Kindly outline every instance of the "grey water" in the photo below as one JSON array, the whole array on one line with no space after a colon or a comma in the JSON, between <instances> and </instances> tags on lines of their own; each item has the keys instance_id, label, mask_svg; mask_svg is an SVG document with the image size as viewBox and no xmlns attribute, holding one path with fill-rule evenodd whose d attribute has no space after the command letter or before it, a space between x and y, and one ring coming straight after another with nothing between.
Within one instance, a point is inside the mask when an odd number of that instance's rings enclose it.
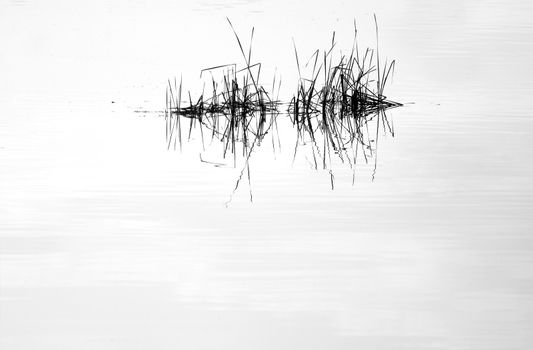
<instances>
[{"instance_id":1,"label":"grey water","mask_svg":"<svg viewBox=\"0 0 533 350\"><path fill-rule=\"evenodd\" d=\"M116 1L74 2L25 0L0 2L0 337L0 349L425 349L529 349L533 344L533 251L532 118L533 4L526 1L309 1ZM293 162L290 143L274 151L264 144L251 160L253 203L249 201L247 182L242 184L227 208L226 204L241 168L212 166L199 160L201 145L197 142L185 143L182 150L166 147L164 110L167 79L182 79L192 92L200 91L199 70L219 64L243 63L225 16L230 18L246 43L254 26L253 59L261 62L265 86L275 74L282 78L282 94L292 94L297 77L292 38L302 57L309 57L316 49L329 47L333 30L340 50L350 51L355 17L360 46L375 46L374 12L379 20L379 55L397 61L394 77L385 90L387 96L406 105L388 112L395 134L380 134L375 177L373 163L359 165L353 186L352 171L337 164L333 191L328 171L312 169L304 154ZM293 129L281 121L280 140L287 140ZM204 159L218 160L216 153L203 155Z\"/></svg>"}]
</instances>

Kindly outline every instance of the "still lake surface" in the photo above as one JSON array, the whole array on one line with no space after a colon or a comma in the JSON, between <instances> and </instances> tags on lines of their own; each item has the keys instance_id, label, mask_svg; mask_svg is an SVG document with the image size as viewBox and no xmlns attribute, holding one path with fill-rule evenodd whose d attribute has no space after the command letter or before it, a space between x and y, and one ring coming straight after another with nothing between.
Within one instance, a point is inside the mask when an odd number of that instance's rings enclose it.
<instances>
[{"instance_id":1,"label":"still lake surface","mask_svg":"<svg viewBox=\"0 0 533 350\"><path fill-rule=\"evenodd\" d=\"M327 2L206 1L198 2L101 1L86 3L23 0L0 2L0 241L0 349L525 349L533 346L533 172L532 159L533 3L525 1L333 1ZM292 152L258 151L252 161L253 205L249 202L246 184L238 190L228 209L225 205L240 169L215 167L199 161L197 144L185 144L183 152L167 150L162 117L166 79L180 76L193 92L201 69L223 63L243 63L225 16L229 16L244 39L255 25L253 56L263 63L262 76L269 82L275 71L281 76L283 93L290 94L297 80L291 37L306 58L316 49L328 47L335 29L339 48L349 51L353 37L353 18L357 18L360 46L375 46L373 14L378 15L380 55L398 60L395 75L385 94L407 105L389 112L396 135L380 135L376 178L371 182L373 164L359 167L354 187L351 171L337 171L335 191L331 190L329 172L311 169L304 158L292 163Z\"/></svg>"}]
</instances>

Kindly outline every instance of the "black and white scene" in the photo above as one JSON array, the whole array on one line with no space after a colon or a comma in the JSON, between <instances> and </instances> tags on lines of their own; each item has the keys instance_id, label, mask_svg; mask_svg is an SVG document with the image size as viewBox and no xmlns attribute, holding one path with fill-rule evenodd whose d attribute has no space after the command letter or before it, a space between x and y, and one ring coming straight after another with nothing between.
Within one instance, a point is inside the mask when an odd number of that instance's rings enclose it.
<instances>
[{"instance_id":1,"label":"black and white scene","mask_svg":"<svg viewBox=\"0 0 533 350\"><path fill-rule=\"evenodd\" d=\"M533 2L516 0L396 0L227 0L0 0L0 350L528 350L533 349L533 137Z\"/></svg>"}]
</instances>

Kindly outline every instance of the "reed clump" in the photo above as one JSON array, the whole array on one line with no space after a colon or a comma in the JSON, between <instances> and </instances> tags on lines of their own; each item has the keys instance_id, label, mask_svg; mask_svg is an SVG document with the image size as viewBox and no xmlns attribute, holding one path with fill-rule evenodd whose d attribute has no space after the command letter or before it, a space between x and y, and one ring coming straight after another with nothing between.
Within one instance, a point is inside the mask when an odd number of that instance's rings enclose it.
<instances>
[{"instance_id":1,"label":"reed clump","mask_svg":"<svg viewBox=\"0 0 533 350\"><path fill-rule=\"evenodd\" d=\"M210 79L210 92L193 100L190 93L183 97L182 82L169 81L166 94L166 135L168 146L181 147L184 140L190 138L193 129L199 128L203 143L205 138L216 139L222 142L224 159L230 152L236 165L238 152L244 157L245 161L233 193L237 190L242 177L246 172L250 184L249 160L255 146L260 144L267 133L276 131L278 116L284 115L290 118L296 132L296 141L294 149L294 159L300 146L310 142L312 146L313 166L329 170L332 189L334 180L330 155L335 154L345 163L354 169L358 157L362 156L367 164L370 157L377 158L377 140L381 125L385 133L395 134L386 114L386 110L402 105L386 98L384 90L394 72L395 61L380 63L379 48L360 50L357 44L357 29L354 22L354 43L349 53L335 58L333 54L336 45L334 32L329 49L321 51L317 49L302 68L295 44L294 51L299 76L294 96L286 103L274 97L276 84L279 97L280 86L275 77L269 92L260 82L261 63L251 63L252 45L254 30L252 29L249 49L245 50L232 24L228 19L245 63L244 68L238 69L236 64L214 66L201 71L201 76L216 71L223 71L221 80ZM302 70L309 71L306 77L302 75ZM376 40L378 32L376 20ZM375 136L371 130L375 127Z\"/></svg>"}]
</instances>

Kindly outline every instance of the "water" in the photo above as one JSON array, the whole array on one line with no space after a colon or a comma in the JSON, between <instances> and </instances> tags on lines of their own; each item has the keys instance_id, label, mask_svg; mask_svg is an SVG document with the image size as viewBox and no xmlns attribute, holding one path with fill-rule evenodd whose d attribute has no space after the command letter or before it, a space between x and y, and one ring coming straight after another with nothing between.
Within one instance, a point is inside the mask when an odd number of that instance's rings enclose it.
<instances>
[{"instance_id":1,"label":"water","mask_svg":"<svg viewBox=\"0 0 533 350\"><path fill-rule=\"evenodd\" d=\"M321 2L207 1L194 3L132 2L96 2L74 5L69 2L5 1L0 3L1 76L0 159L0 348L5 349L59 348L138 349L154 348L311 349L529 349L533 341L533 268L531 227L533 155L528 133L533 129L531 116L532 4L517 1L391 2ZM361 166L352 188L350 171L337 170L335 191L331 191L329 172L311 170L304 158L291 165L292 153L260 151L252 161L253 204L249 204L247 184L239 188L229 208L224 207L240 169L214 167L200 162L195 144L186 144L183 152L166 150L163 119L152 113L134 113L139 110L162 110L166 78L180 76L192 90L202 68L225 63L241 63L238 48L224 16L229 16L244 38L255 25L254 57L262 61L265 80L277 69L289 94L296 76L291 37L304 57L329 44L334 29L341 49L350 49L354 16L358 21L360 45L374 45L373 12L379 19L380 51L384 57L396 58L399 66L386 94L398 102L415 102L390 112L396 135L380 138L376 179L371 181L373 166Z\"/></svg>"}]
</instances>

